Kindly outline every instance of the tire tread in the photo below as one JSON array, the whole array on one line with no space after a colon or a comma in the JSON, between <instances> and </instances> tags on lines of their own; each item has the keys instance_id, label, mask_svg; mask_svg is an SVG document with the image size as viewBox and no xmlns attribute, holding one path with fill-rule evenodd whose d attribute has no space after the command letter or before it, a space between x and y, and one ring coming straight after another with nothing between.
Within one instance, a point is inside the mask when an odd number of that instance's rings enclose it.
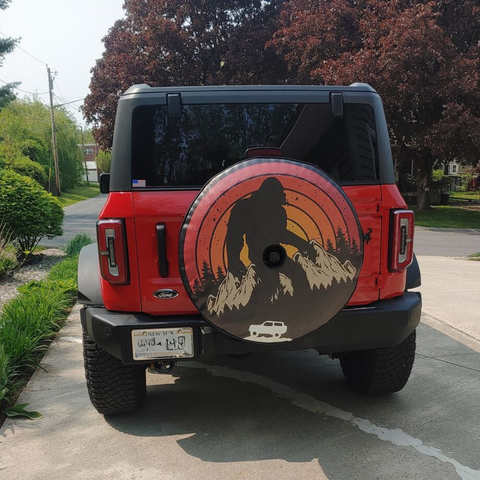
<instances>
[{"instance_id":1,"label":"tire tread","mask_svg":"<svg viewBox=\"0 0 480 480\"><path fill-rule=\"evenodd\" d=\"M369 350L350 352L341 358L341 366L347 382L350 388L360 393L374 395L379 395L397 392L401 390L406 384L411 373L415 357L416 343L416 331L413 331L408 337L399 344L394 346Z\"/></svg>"},{"instance_id":2,"label":"tire tread","mask_svg":"<svg viewBox=\"0 0 480 480\"><path fill-rule=\"evenodd\" d=\"M83 339L84 365L88 392L93 405L99 413L106 415L132 412L138 410L145 400L146 392L146 374L144 366L125 365L119 360L104 350L83 331Z\"/></svg>"}]
</instances>

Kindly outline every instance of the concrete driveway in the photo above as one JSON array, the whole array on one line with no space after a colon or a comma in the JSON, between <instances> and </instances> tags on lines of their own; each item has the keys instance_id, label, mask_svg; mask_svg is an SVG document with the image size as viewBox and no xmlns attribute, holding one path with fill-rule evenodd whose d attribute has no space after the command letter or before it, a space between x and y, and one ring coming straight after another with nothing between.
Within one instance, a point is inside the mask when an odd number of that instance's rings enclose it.
<instances>
[{"instance_id":1,"label":"concrete driveway","mask_svg":"<svg viewBox=\"0 0 480 480\"><path fill-rule=\"evenodd\" d=\"M450 290L452 284L458 285L457 274L470 279L477 292L480 285L480 263L439 257L419 257L424 273L422 290L427 313L418 331L418 352L410 382L401 393L381 398L362 397L347 390L339 364L312 351L254 355L240 361L226 356L208 364L179 363L171 375L148 375L148 394L146 404L140 412L128 416L103 418L91 407L84 382L78 306L43 361L44 370L38 370L22 394L19 402L28 402L45 417L37 421L7 420L0 432L0 478L71 479L299 479L480 479L480 425L479 419L480 373L480 323L478 319L478 298L473 291L455 303L455 295L463 295L460 289ZM453 275L453 282L434 281Z\"/></svg>"},{"instance_id":2,"label":"concrete driveway","mask_svg":"<svg viewBox=\"0 0 480 480\"><path fill-rule=\"evenodd\" d=\"M445 257L451 255L456 241L443 246L440 237L429 241L427 229L424 244L417 244L423 279L424 314L418 331L417 356L410 381L400 393L381 398L360 396L347 389L338 363L312 351L252 355L242 360L226 357L207 364L182 362L175 368L172 375L148 375L148 395L144 408L134 415L103 418L90 405L84 379L78 306L73 312L43 361L43 368L35 373L19 400L42 412L45 418L35 421L7 420L0 430L0 479L166 479L327 479L336 480L405 479L480 480L480 316L478 304L480 297L480 262ZM476 234L460 233L466 252L478 251ZM443 252L442 256L428 253Z\"/></svg>"},{"instance_id":3,"label":"concrete driveway","mask_svg":"<svg viewBox=\"0 0 480 480\"><path fill-rule=\"evenodd\" d=\"M90 406L84 380L77 309L44 360L44 369L36 372L20 399L43 413L44 418L37 421L8 420L0 432L0 477L7 479L29 478L36 479L299 479L480 479L480 425L478 421L480 384L480 343L442 324L440 330L428 317L418 330L418 353L411 379L402 392L383 398L360 397L346 388L338 362L319 356L313 351L251 356L243 360L222 357L212 364L179 364L170 375L149 375L147 402L140 412L128 416L103 418Z\"/></svg>"}]
</instances>

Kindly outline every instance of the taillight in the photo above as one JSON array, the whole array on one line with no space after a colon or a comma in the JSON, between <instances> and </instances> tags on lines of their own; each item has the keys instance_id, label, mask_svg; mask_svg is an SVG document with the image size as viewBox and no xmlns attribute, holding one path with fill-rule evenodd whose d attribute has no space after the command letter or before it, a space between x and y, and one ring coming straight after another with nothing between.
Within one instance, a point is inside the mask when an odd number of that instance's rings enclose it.
<instances>
[{"instance_id":1,"label":"taillight","mask_svg":"<svg viewBox=\"0 0 480 480\"><path fill-rule=\"evenodd\" d=\"M389 267L391 271L398 271L406 269L411 264L413 257L414 218L414 213L410 210L394 210L391 215L390 253L390 260Z\"/></svg>"},{"instance_id":2,"label":"taillight","mask_svg":"<svg viewBox=\"0 0 480 480\"><path fill-rule=\"evenodd\" d=\"M129 279L128 262L126 236L125 225L123 219L106 219L97 221L97 235L101 272L103 278L113 284L129 284Z\"/></svg>"}]
</instances>

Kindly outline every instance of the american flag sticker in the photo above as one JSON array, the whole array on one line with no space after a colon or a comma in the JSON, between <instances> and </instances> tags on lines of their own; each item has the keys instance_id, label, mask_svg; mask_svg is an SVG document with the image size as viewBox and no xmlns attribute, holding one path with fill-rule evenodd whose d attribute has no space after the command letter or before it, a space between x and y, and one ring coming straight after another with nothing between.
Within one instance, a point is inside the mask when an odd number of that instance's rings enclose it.
<instances>
[{"instance_id":1,"label":"american flag sticker","mask_svg":"<svg viewBox=\"0 0 480 480\"><path fill-rule=\"evenodd\" d=\"M133 179L132 182L132 186L135 187L146 187L146 180L144 179Z\"/></svg>"}]
</instances>

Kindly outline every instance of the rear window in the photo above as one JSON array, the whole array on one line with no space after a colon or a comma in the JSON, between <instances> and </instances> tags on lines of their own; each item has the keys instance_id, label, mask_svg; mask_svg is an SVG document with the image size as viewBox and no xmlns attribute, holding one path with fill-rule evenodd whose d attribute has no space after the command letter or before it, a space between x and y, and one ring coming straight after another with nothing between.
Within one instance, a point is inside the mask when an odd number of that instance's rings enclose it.
<instances>
[{"instance_id":1,"label":"rear window","mask_svg":"<svg viewBox=\"0 0 480 480\"><path fill-rule=\"evenodd\" d=\"M213 176L230 166L246 158L246 150L257 147L272 147L280 149L284 157L300 160L316 165L341 183L350 182L378 182L378 157L375 126L373 110L370 106L345 104L343 118L332 118L330 104L211 104L207 105L184 105L181 118L170 118L165 106L148 106L135 109L133 117L132 158L132 186L137 187L201 187Z\"/></svg>"}]
</instances>

